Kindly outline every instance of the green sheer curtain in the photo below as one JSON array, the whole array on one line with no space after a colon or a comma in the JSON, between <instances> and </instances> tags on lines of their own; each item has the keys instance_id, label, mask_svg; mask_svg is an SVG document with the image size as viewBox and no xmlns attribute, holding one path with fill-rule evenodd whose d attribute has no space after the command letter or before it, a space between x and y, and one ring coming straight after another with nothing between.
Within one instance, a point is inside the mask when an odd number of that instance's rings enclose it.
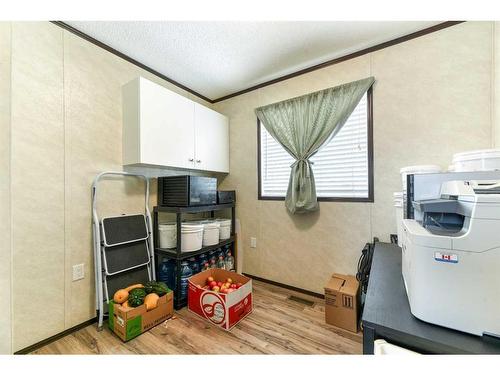
<instances>
[{"instance_id":1,"label":"green sheer curtain","mask_svg":"<svg viewBox=\"0 0 500 375\"><path fill-rule=\"evenodd\" d=\"M285 202L287 209L292 213L304 213L318 210L318 205L313 171L309 159L341 129L363 96L376 80L372 77L364 79L261 107L255 109L256 115L266 129L271 135L295 160L291 167L290 177Z\"/></svg>"}]
</instances>

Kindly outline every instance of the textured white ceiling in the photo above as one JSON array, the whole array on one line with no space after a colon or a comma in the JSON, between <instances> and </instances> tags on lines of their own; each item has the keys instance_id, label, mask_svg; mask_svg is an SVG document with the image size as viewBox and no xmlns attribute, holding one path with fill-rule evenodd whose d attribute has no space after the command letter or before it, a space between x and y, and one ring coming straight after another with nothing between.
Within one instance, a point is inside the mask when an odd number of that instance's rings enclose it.
<instances>
[{"instance_id":1,"label":"textured white ceiling","mask_svg":"<svg viewBox=\"0 0 500 375\"><path fill-rule=\"evenodd\" d=\"M427 21L348 22L206 22L72 21L68 24L178 82L212 99L220 97L316 64L414 32L439 23Z\"/></svg>"}]
</instances>

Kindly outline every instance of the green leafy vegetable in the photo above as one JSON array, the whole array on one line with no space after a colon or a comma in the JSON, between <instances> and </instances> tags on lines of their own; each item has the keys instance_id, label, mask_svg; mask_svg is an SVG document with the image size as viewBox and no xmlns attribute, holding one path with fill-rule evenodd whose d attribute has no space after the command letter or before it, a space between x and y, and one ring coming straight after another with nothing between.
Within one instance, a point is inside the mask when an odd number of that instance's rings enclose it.
<instances>
[{"instance_id":1,"label":"green leafy vegetable","mask_svg":"<svg viewBox=\"0 0 500 375\"><path fill-rule=\"evenodd\" d=\"M146 293L145 289L141 288L135 288L137 289L132 289L129 293L128 302L131 307L135 307L139 306L143 304L147 293Z\"/></svg>"},{"instance_id":2,"label":"green leafy vegetable","mask_svg":"<svg viewBox=\"0 0 500 375\"><path fill-rule=\"evenodd\" d=\"M158 296L162 296L168 293L170 290L164 282L150 281L145 284L144 288L146 293L148 294L152 293L156 293Z\"/></svg>"}]
</instances>

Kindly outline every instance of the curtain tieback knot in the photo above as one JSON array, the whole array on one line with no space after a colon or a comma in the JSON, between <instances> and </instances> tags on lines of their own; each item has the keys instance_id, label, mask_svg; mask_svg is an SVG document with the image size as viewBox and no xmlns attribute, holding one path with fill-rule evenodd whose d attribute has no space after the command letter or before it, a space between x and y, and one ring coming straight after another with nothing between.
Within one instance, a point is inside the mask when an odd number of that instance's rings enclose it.
<instances>
[{"instance_id":1,"label":"curtain tieback knot","mask_svg":"<svg viewBox=\"0 0 500 375\"><path fill-rule=\"evenodd\" d=\"M294 163L291 166L292 168L301 162L309 163L308 162L310 161L306 158L298 158L300 159L296 159Z\"/></svg>"},{"instance_id":2,"label":"curtain tieback knot","mask_svg":"<svg viewBox=\"0 0 500 375\"><path fill-rule=\"evenodd\" d=\"M302 158L300 158L295 160L295 162L290 166L293 167L299 163L300 162L305 162L311 165L312 165L315 163L311 161L306 157Z\"/></svg>"},{"instance_id":3,"label":"curtain tieback knot","mask_svg":"<svg viewBox=\"0 0 500 375\"><path fill-rule=\"evenodd\" d=\"M296 159L296 160L291 166L291 168L293 168L301 162L303 162L307 164L305 165L310 164L310 165L314 164L314 163L310 161L307 157L303 157L303 158ZM307 168L306 171L306 177L309 178L310 178L310 168Z\"/></svg>"}]
</instances>

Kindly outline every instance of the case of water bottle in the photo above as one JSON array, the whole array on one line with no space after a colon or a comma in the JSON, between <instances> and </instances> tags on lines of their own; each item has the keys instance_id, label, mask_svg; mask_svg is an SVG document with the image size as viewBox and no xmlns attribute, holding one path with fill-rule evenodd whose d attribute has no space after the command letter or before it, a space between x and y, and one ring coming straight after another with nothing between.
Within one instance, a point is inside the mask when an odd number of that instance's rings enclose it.
<instances>
[{"instance_id":1,"label":"case of water bottle","mask_svg":"<svg viewBox=\"0 0 500 375\"><path fill-rule=\"evenodd\" d=\"M179 304L186 305L188 297L188 279L205 270L206 266L213 261L212 268L223 268L230 271L235 269L235 260L232 255L232 246L228 244L219 248L214 249L202 254L181 260L179 265L180 279L180 289L177 288L177 271L176 260L165 257L159 259L157 273L159 281L165 282L170 289L176 292L175 298Z\"/></svg>"},{"instance_id":2,"label":"case of water bottle","mask_svg":"<svg viewBox=\"0 0 500 375\"><path fill-rule=\"evenodd\" d=\"M189 278L188 283L188 309L192 312L207 320L213 324L226 330L230 330L240 321L251 313L253 307L252 286L252 279L237 273L215 268L201 272ZM216 280L226 280L230 278L236 283L243 284L240 288L228 294L215 292L210 290L202 289L210 275Z\"/></svg>"}]
</instances>

